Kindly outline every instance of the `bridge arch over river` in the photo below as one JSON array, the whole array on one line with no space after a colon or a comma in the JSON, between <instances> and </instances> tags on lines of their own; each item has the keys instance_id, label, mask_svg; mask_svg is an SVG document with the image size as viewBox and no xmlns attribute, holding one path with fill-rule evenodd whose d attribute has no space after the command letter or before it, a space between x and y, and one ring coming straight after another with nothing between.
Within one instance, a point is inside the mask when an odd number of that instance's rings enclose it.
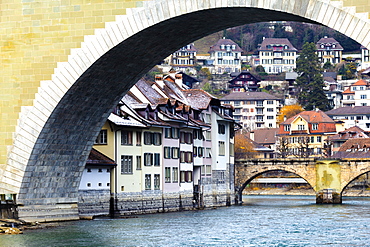
<instances>
[{"instance_id":1,"label":"bridge arch over river","mask_svg":"<svg viewBox=\"0 0 370 247\"><path fill-rule=\"evenodd\" d=\"M1 20L1 77L0 162L0 194L10 193L17 194L18 202L24 205L20 213L20 218L65 219L74 219L78 217L77 204L77 192L82 171L89 152L100 129L114 106L139 78L162 59L184 45L212 33L230 27L254 22L286 20L322 24L334 29L370 48L369 21L367 12L370 8L366 5L351 6L352 1L308 0L159 0L137 1L127 0L95 1L77 0L57 1L41 0L36 2L16 0L0 2Z\"/></svg>"},{"instance_id":2,"label":"bridge arch over river","mask_svg":"<svg viewBox=\"0 0 370 247\"><path fill-rule=\"evenodd\" d=\"M370 171L370 159L360 159L320 160L312 158L296 159L249 159L237 161L235 165L235 177L236 203L241 204L242 202L242 193L245 188L253 179L266 172L278 170L287 171L296 174L305 180L313 188L316 193L316 202L321 203L341 203L342 194L345 188L354 180L360 176ZM322 201L322 197L323 193L328 193L328 190L332 191L338 196L337 201L330 200L326 201Z\"/></svg>"}]
</instances>

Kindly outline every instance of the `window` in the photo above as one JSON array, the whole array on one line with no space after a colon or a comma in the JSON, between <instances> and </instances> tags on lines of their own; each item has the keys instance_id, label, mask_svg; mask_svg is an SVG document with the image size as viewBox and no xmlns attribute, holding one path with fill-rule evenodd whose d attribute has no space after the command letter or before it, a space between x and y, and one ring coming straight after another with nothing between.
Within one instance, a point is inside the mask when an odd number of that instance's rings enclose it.
<instances>
[{"instance_id":1,"label":"window","mask_svg":"<svg viewBox=\"0 0 370 247\"><path fill-rule=\"evenodd\" d=\"M192 171L180 171L180 178L181 183L190 182L192 182Z\"/></svg>"},{"instance_id":2,"label":"window","mask_svg":"<svg viewBox=\"0 0 370 247\"><path fill-rule=\"evenodd\" d=\"M141 170L142 165L141 164L141 159L142 161L141 156L136 156L136 168L137 170Z\"/></svg>"},{"instance_id":3,"label":"window","mask_svg":"<svg viewBox=\"0 0 370 247\"><path fill-rule=\"evenodd\" d=\"M151 174L145 174L145 189L147 190L151 190Z\"/></svg>"},{"instance_id":4,"label":"window","mask_svg":"<svg viewBox=\"0 0 370 247\"><path fill-rule=\"evenodd\" d=\"M223 141L219 141L219 154L220 156L224 156L225 154L225 142Z\"/></svg>"},{"instance_id":5,"label":"window","mask_svg":"<svg viewBox=\"0 0 370 247\"><path fill-rule=\"evenodd\" d=\"M305 125L298 125L298 130L305 130Z\"/></svg>"},{"instance_id":6,"label":"window","mask_svg":"<svg viewBox=\"0 0 370 247\"><path fill-rule=\"evenodd\" d=\"M132 174L132 156L122 155L121 158L121 174Z\"/></svg>"},{"instance_id":7,"label":"window","mask_svg":"<svg viewBox=\"0 0 370 247\"><path fill-rule=\"evenodd\" d=\"M194 157L196 157L198 152L197 153L198 149L195 145L193 148L193 153Z\"/></svg>"},{"instance_id":8,"label":"window","mask_svg":"<svg viewBox=\"0 0 370 247\"><path fill-rule=\"evenodd\" d=\"M179 157L179 148L177 147L172 147L171 150L171 157L174 159L178 159Z\"/></svg>"},{"instance_id":9,"label":"window","mask_svg":"<svg viewBox=\"0 0 370 247\"><path fill-rule=\"evenodd\" d=\"M141 146L141 137L142 135L140 131L136 131L136 144L137 146Z\"/></svg>"},{"instance_id":10,"label":"window","mask_svg":"<svg viewBox=\"0 0 370 247\"><path fill-rule=\"evenodd\" d=\"M205 152L206 150L205 154L206 158L211 158L212 154L211 156L211 148L206 148Z\"/></svg>"},{"instance_id":11,"label":"window","mask_svg":"<svg viewBox=\"0 0 370 247\"><path fill-rule=\"evenodd\" d=\"M160 174L154 174L154 188L155 190L159 190L160 188Z\"/></svg>"},{"instance_id":12,"label":"window","mask_svg":"<svg viewBox=\"0 0 370 247\"><path fill-rule=\"evenodd\" d=\"M367 99L367 95L361 95L360 98L363 99Z\"/></svg>"},{"instance_id":13,"label":"window","mask_svg":"<svg viewBox=\"0 0 370 247\"><path fill-rule=\"evenodd\" d=\"M321 136L317 136L317 142L321 142Z\"/></svg>"},{"instance_id":14,"label":"window","mask_svg":"<svg viewBox=\"0 0 370 247\"><path fill-rule=\"evenodd\" d=\"M191 144L192 142L192 133L186 132L180 132L180 143L182 143Z\"/></svg>"},{"instance_id":15,"label":"window","mask_svg":"<svg viewBox=\"0 0 370 247\"><path fill-rule=\"evenodd\" d=\"M207 130L206 133L206 140L209 141L211 140L211 131Z\"/></svg>"},{"instance_id":16,"label":"window","mask_svg":"<svg viewBox=\"0 0 370 247\"><path fill-rule=\"evenodd\" d=\"M218 134L225 134L225 130L226 128L224 124L218 124Z\"/></svg>"},{"instance_id":17,"label":"window","mask_svg":"<svg viewBox=\"0 0 370 247\"><path fill-rule=\"evenodd\" d=\"M121 145L132 145L132 131L130 131L122 130L121 133Z\"/></svg>"},{"instance_id":18,"label":"window","mask_svg":"<svg viewBox=\"0 0 370 247\"><path fill-rule=\"evenodd\" d=\"M170 128L166 128L165 131L165 138L171 138L171 129Z\"/></svg>"},{"instance_id":19,"label":"window","mask_svg":"<svg viewBox=\"0 0 370 247\"><path fill-rule=\"evenodd\" d=\"M173 167L172 170L172 182L174 183L178 182L178 168L177 167Z\"/></svg>"},{"instance_id":20,"label":"window","mask_svg":"<svg viewBox=\"0 0 370 247\"><path fill-rule=\"evenodd\" d=\"M284 125L284 131L290 131L290 125Z\"/></svg>"},{"instance_id":21,"label":"window","mask_svg":"<svg viewBox=\"0 0 370 247\"><path fill-rule=\"evenodd\" d=\"M151 153L144 153L144 166L149 166L153 165L153 154Z\"/></svg>"},{"instance_id":22,"label":"window","mask_svg":"<svg viewBox=\"0 0 370 247\"><path fill-rule=\"evenodd\" d=\"M198 147L198 157L203 157L204 155L204 147Z\"/></svg>"},{"instance_id":23,"label":"window","mask_svg":"<svg viewBox=\"0 0 370 247\"><path fill-rule=\"evenodd\" d=\"M234 106L240 106L240 101L234 101Z\"/></svg>"},{"instance_id":24,"label":"window","mask_svg":"<svg viewBox=\"0 0 370 247\"><path fill-rule=\"evenodd\" d=\"M274 110L274 108L267 108L267 112L273 112Z\"/></svg>"},{"instance_id":25,"label":"window","mask_svg":"<svg viewBox=\"0 0 370 247\"><path fill-rule=\"evenodd\" d=\"M170 183L171 181L171 168L169 167L165 167L165 183Z\"/></svg>"},{"instance_id":26,"label":"window","mask_svg":"<svg viewBox=\"0 0 370 247\"><path fill-rule=\"evenodd\" d=\"M273 104L274 101L273 100L269 100L268 99L267 104Z\"/></svg>"},{"instance_id":27,"label":"window","mask_svg":"<svg viewBox=\"0 0 370 247\"><path fill-rule=\"evenodd\" d=\"M274 119L274 116L267 116L267 119L271 120Z\"/></svg>"},{"instance_id":28,"label":"window","mask_svg":"<svg viewBox=\"0 0 370 247\"><path fill-rule=\"evenodd\" d=\"M96 139L94 144L107 144L107 130L101 130L99 134Z\"/></svg>"},{"instance_id":29,"label":"window","mask_svg":"<svg viewBox=\"0 0 370 247\"><path fill-rule=\"evenodd\" d=\"M318 125L319 124L316 123L312 124L312 130L318 130Z\"/></svg>"},{"instance_id":30,"label":"window","mask_svg":"<svg viewBox=\"0 0 370 247\"><path fill-rule=\"evenodd\" d=\"M167 159L171 158L171 147L164 147L164 158Z\"/></svg>"},{"instance_id":31,"label":"window","mask_svg":"<svg viewBox=\"0 0 370 247\"><path fill-rule=\"evenodd\" d=\"M154 166L160 166L160 153L155 153L154 156Z\"/></svg>"},{"instance_id":32,"label":"window","mask_svg":"<svg viewBox=\"0 0 370 247\"><path fill-rule=\"evenodd\" d=\"M310 139L310 143L314 143L314 136L311 136Z\"/></svg>"}]
</instances>

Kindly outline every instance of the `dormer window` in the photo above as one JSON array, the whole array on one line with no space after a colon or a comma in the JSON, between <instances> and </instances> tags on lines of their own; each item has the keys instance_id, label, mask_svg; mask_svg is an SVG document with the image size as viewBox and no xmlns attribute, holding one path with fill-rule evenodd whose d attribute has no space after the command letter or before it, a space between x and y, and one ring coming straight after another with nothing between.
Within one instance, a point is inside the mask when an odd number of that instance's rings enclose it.
<instances>
[{"instance_id":1,"label":"dormer window","mask_svg":"<svg viewBox=\"0 0 370 247\"><path fill-rule=\"evenodd\" d=\"M232 45L232 49L235 50L236 48L236 46L234 45Z\"/></svg>"},{"instance_id":2,"label":"dormer window","mask_svg":"<svg viewBox=\"0 0 370 247\"><path fill-rule=\"evenodd\" d=\"M288 131L289 133L290 129L290 125L284 125L284 131Z\"/></svg>"},{"instance_id":3,"label":"dormer window","mask_svg":"<svg viewBox=\"0 0 370 247\"><path fill-rule=\"evenodd\" d=\"M312 123L312 130L318 130L318 123L314 123L313 125Z\"/></svg>"},{"instance_id":4,"label":"dormer window","mask_svg":"<svg viewBox=\"0 0 370 247\"><path fill-rule=\"evenodd\" d=\"M225 45L221 45L220 47L221 49L225 49Z\"/></svg>"}]
</instances>

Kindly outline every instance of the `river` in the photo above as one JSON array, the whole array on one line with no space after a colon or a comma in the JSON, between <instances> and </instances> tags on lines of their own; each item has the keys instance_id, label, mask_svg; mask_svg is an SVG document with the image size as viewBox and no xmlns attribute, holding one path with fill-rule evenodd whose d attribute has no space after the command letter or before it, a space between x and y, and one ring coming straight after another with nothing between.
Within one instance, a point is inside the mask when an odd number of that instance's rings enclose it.
<instances>
[{"instance_id":1,"label":"river","mask_svg":"<svg viewBox=\"0 0 370 247\"><path fill-rule=\"evenodd\" d=\"M65 222L58 227L36 230L28 230L22 235L6 235L0 236L0 246L33 246L37 247L46 246L370 246L370 198L352 197L343 197L343 205L316 205L314 196L244 196L244 206L232 206L208 210L179 212L139 216L135 218L121 219L97 219L90 221Z\"/></svg>"}]
</instances>

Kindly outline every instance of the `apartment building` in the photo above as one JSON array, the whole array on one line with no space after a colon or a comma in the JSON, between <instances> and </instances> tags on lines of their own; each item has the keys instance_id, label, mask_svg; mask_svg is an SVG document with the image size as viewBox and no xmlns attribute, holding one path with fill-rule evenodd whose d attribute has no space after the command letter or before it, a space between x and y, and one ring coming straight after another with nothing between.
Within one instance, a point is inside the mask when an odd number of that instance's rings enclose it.
<instances>
[{"instance_id":1,"label":"apartment building","mask_svg":"<svg viewBox=\"0 0 370 247\"><path fill-rule=\"evenodd\" d=\"M292 72L296 67L296 61L297 49L292 45L288 39L284 38L265 38L259 48L258 47L260 61L262 66L263 66L266 73L271 74L277 74L283 72Z\"/></svg>"},{"instance_id":2,"label":"apartment building","mask_svg":"<svg viewBox=\"0 0 370 247\"><path fill-rule=\"evenodd\" d=\"M277 114L280 110L281 106L281 100L274 96L264 92L233 92L220 99L223 105L230 105L234 107L234 120L243 126L246 130L250 131L255 129L264 128L276 128L277 126L276 122L277 118Z\"/></svg>"}]
</instances>

